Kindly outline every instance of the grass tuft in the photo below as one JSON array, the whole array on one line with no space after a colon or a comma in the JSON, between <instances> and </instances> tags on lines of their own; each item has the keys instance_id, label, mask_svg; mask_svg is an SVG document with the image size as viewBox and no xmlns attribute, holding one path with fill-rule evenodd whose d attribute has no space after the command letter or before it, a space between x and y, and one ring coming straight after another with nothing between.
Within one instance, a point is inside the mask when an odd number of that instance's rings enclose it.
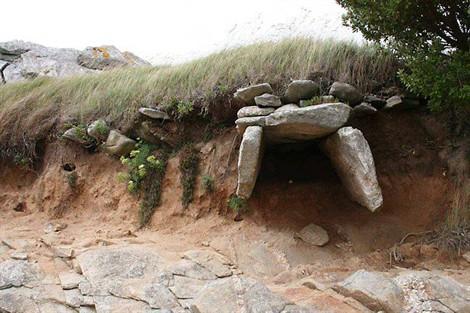
<instances>
[{"instance_id":1,"label":"grass tuft","mask_svg":"<svg viewBox=\"0 0 470 313\"><path fill-rule=\"evenodd\" d=\"M380 82L385 82L394 78L398 68L395 59L374 46L328 40L316 40L304 38L296 38L275 42L266 42L222 51L188 63L172 66L117 69L94 75L86 75L64 78L40 77L28 82L8 83L0 88L0 150L4 156L18 154L34 158L36 142L52 139L57 124L71 118L83 124L87 124L98 118L108 121L112 127L125 129L133 123L139 107L159 105L172 108L182 116L188 114L196 107L203 112L223 111L220 106L230 106L231 93L239 87L261 82L269 82L278 93L284 89L291 79L300 79L311 78L320 72L330 80L340 80L353 84L364 92L370 91Z\"/></svg>"}]
</instances>

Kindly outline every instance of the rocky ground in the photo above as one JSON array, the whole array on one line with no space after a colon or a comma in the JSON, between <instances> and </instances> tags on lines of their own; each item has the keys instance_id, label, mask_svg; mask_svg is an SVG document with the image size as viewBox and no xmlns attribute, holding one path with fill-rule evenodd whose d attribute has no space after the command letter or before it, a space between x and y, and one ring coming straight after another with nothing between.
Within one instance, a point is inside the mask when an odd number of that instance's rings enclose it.
<instances>
[{"instance_id":1,"label":"rocky ground","mask_svg":"<svg viewBox=\"0 0 470 313\"><path fill-rule=\"evenodd\" d=\"M464 261L449 266L431 259L420 264L420 269L388 268L380 253L358 256L342 247L319 248L297 241L287 232L274 232L261 229L247 222L234 225L218 225L201 221L196 227L182 231L114 231L77 224L69 226L54 222L44 224L42 228L35 222L27 223L28 218L23 218L20 226L11 224L3 230L0 248L0 311L5 312L197 312L261 312L291 313L298 312L468 312L470 308L470 273ZM206 235L201 233L197 228L206 228ZM228 233L216 235L222 228ZM305 262L294 261L294 255Z\"/></svg>"}]
</instances>

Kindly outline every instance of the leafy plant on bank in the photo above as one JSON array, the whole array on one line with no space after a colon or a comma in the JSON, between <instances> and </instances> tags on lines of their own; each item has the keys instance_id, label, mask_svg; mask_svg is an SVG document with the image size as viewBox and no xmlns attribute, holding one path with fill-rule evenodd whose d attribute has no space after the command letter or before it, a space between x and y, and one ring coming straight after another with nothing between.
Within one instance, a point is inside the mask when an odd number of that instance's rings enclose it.
<instances>
[{"instance_id":1,"label":"leafy plant on bank","mask_svg":"<svg viewBox=\"0 0 470 313\"><path fill-rule=\"evenodd\" d=\"M202 176L202 184L206 193L210 193L214 191L215 187L215 185L214 178L211 176L206 174Z\"/></svg>"},{"instance_id":2,"label":"leafy plant on bank","mask_svg":"<svg viewBox=\"0 0 470 313\"><path fill-rule=\"evenodd\" d=\"M149 221L160 201L161 191L161 183L163 179L166 167L167 155L165 152L161 152L158 159L154 154L155 146L144 142L139 139L134 150L131 151L128 157L121 157L121 163L129 168L127 173L118 173L118 179L127 183L127 188L130 193L142 194L142 199L139 214L139 222L141 227L146 225Z\"/></svg>"},{"instance_id":3,"label":"leafy plant on bank","mask_svg":"<svg viewBox=\"0 0 470 313\"><path fill-rule=\"evenodd\" d=\"M240 214L246 211L247 207L247 203L246 200L236 195L233 195L229 197L228 204L229 208L233 210L236 214Z\"/></svg>"}]
</instances>

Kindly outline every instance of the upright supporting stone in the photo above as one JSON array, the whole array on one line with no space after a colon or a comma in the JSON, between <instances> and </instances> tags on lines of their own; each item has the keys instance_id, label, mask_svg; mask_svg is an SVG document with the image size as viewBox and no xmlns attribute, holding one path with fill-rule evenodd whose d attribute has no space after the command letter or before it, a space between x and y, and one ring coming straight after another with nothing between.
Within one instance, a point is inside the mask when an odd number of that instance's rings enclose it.
<instances>
[{"instance_id":1,"label":"upright supporting stone","mask_svg":"<svg viewBox=\"0 0 470 313\"><path fill-rule=\"evenodd\" d=\"M259 126L250 126L245 129L239 152L238 167L238 185L236 195L247 200L251 195L255 185L260 167L263 151L263 128Z\"/></svg>"},{"instance_id":2,"label":"upright supporting stone","mask_svg":"<svg viewBox=\"0 0 470 313\"><path fill-rule=\"evenodd\" d=\"M373 157L368 143L360 130L349 127L345 127L340 129L334 134L327 138L323 144L323 148L330 159L344 185L350 194L352 199L373 212L382 205L383 201L381 190L377 180Z\"/></svg>"}]
</instances>

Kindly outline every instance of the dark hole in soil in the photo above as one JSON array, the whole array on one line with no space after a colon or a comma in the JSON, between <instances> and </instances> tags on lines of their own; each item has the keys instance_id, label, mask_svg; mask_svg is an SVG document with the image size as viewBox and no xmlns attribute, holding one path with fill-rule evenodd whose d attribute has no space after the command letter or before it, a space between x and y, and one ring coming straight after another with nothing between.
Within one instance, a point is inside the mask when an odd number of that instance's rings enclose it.
<instances>
[{"instance_id":1,"label":"dark hole in soil","mask_svg":"<svg viewBox=\"0 0 470 313\"><path fill-rule=\"evenodd\" d=\"M75 170L76 168L75 164L71 163L66 163L62 165L63 169L64 170L68 172L71 172Z\"/></svg>"}]
</instances>

